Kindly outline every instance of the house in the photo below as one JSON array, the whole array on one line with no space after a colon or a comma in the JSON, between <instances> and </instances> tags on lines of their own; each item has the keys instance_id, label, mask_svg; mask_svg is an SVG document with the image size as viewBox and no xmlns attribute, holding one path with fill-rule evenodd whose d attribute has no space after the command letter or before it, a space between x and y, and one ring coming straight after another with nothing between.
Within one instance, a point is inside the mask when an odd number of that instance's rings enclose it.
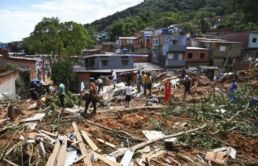
<instances>
[{"instance_id":1,"label":"house","mask_svg":"<svg viewBox=\"0 0 258 166\"><path fill-rule=\"evenodd\" d=\"M209 61L210 65L216 66L221 68L225 68L228 65L233 65L235 60L239 58L241 54L241 50L242 44L243 43L239 42L228 41L220 39L200 38L193 38L191 41L191 45L194 47L198 47L207 48L209 51Z\"/></svg>"},{"instance_id":2,"label":"house","mask_svg":"<svg viewBox=\"0 0 258 166\"><path fill-rule=\"evenodd\" d=\"M133 36L129 36L131 37L119 37L118 40L118 44L119 48L123 50L124 48L124 50L126 49L130 52L134 51L133 50L133 44L135 39L136 41L137 37Z\"/></svg>"},{"instance_id":3,"label":"house","mask_svg":"<svg viewBox=\"0 0 258 166\"><path fill-rule=\"evenodd\" d=\"M29 70L30 74L30 78L33 79L42 79L44 74L43 75L44 64L41 58L28 57L24 56L20 57L12 56L10 56L8 50L6 49L0 49L0 54L3 55L1 59L5 64L9 64L14 65L20 69Z\"/></svg>"},{"instance_id":4,"label":"house","mask_svg":"<svg viewBox=\"0 0 258 166\"><path fill-rule=\"evenodd\" d=\"M183 59L183 53L185 52L187 44L187 39L185 35L181 35L180 33L176 32L171 32L169 28L164 28L156 30L155 29L154 34L152 40L152 55L151 60L152 62L160 65L165 68L174 68L183 67L185 66L185 62Z\"/></svg>"},{"instance_id":5,"label":"house","mask_svg":"<svg viewBox=\"0 0 258 166\"><path fill-rule=\"evenodd\" d=\"M207 48L195 47L187 47L185 52L183 56L183 60L185 60L186 64L186 66L194 66L209 65L209 50Z\"/></svg>"},{"instance_id":6,"label":"house","mask_svg":"<svg viewBox=\"0 0 258 166\"><path fill-rule=\"evenodd\" d=\"M130 56L120 54L116 54L110 53L112 54L97 54L89 56L84 57L85 62L85 66L87 70L103 70L122 69L133 69L133 58Z\"/></svg>"},{"instance_id":7,"label":"house","mask_svg":"<svg viewBox=\"0 0 258 166\"><path fill-rule=\"evenodd\" d=\"M243 43L242 48L242 55L245 56L249 57L249 56L258 58L258 32L236 32L238 33L234 33L226 34L222 36L219 37L221 38L230 41L241 42Z\"/></svg>"},{"instance_id":8,"label":"house","mask_svg":"<svg viewBox=\"0 0 258 166\"><path fill-rule=\"evenodd\" d=\"M85 56L97 54L100 54L101 52L101 50L97 48L93 48L95 49L83 49L82 51L82 55Z\"/></svg>"},{"instance_id":9,"label":"house","mask_svg":"<svg viewBox=\"0 0 258 166\"><path fill-rule=\"evenodd\" d=\"M151 42L153 31L141 31L133 35L137 37L134 41L133 39L133 49L134 53L141 53L146 54L150 52L152 42Z\"/></svg>"}]
</instances>

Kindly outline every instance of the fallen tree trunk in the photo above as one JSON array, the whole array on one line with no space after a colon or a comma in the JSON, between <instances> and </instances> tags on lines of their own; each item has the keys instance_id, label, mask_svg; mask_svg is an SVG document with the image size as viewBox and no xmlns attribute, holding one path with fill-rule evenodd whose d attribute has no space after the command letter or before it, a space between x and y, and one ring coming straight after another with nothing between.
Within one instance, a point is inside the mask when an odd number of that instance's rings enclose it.
<instances>
[{"instance_id":1,"label":"fallen tree trunk","mask_svg":"<svg viewBox=\"0 0 258 166\"><path fill-rule=\"evenodd\" d=\"M180 132L175 134L169 135L167 135L163 137L151 140L149 140L145 142L143 142L132 147L131 148L132 151L135 151L139 149L143 148L148 145L160 140L169 139L167 138L175 137L185 134L194 132L205 128L206 127L208 126L205 124L197 128L186 131ZM122 156L123 156L126 151L127 150L122 150L117 153L115 151L114 156L114 157L118 158Z\"/></svg>"}]
</instances>

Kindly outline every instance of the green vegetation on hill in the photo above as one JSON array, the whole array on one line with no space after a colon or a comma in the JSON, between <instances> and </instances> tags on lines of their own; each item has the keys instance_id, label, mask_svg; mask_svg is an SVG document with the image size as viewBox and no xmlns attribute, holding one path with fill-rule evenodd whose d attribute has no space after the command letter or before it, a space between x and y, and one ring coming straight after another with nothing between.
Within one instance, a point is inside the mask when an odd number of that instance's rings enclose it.
<instances>
[{"instance_id":1,"label":"green vegetation on hill","mask_svg":"<svg viewBox=\"0 0 258 166\"><path fill-rule=\"evenodd\" d=\"M143 29L147 27L153 27L157 28L161 27L165 27L172 24L178 24L190 32L195 33L204 33L214 23L212 18L216 16L221 16L224 18L221 24L221 27L231 27L237 30L245 30L258 31L258 17L257 13L258 9L258 1L246 0L145 0L145 1L135 6L93 22L90 26L94 27L98 32L107 31L113 41L118 36L132 35L135 32Z\"/></svg>"}]
</instances>

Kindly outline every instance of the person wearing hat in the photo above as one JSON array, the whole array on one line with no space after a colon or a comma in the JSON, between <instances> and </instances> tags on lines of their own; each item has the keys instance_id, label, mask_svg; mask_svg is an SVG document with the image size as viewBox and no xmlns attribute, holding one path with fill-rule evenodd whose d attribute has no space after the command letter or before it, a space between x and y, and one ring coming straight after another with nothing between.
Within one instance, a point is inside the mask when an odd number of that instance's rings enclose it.
<instances>
[{"instance_id":1,"label":"person wearing hat","mask_svg":"<svg viewBox=\"0 0 258 166\"><path fill-rule=\"evenodd\" d=\"M89 95L86 100L85 109L83 115L86 116L87 116L87 111L90 104L91 103L92 103L94 110L93 109L93 114L96 114L96 111L97 107L96 109L97 99L97 90L96 86L94 82L94 78L90 78L89 91Z\"/></svg>"}]
</instances>

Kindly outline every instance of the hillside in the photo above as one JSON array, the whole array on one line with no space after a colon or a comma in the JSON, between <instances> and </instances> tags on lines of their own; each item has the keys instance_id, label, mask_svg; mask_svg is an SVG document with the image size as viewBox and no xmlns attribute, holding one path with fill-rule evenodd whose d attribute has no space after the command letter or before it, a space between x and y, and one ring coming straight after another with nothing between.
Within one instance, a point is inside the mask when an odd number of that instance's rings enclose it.
<instances>
[{"instance_id":1,"label":"hillside","mask_svg":"<svg viewBox=\"0 0 258 166\"><path fill-rule=\"evenodd\" d=\"M172 24L180 24L184 26L189 32L198 33L202 33L211 26L212 22L211 21L213 17L218 16L222 16L224 19L221 26L227 26L235 28L237 30L258 30L257 25L258 18L256 14L258 3L258 1L230 0L145 0L145 1L135 6L129 8L125 10L93 22L89 25L95 28L97 32L107 31L113 40L116 36L125 35L131 35L136 31L141 30L147 27L163 27Z\"/></svg>"}]
</instances>

